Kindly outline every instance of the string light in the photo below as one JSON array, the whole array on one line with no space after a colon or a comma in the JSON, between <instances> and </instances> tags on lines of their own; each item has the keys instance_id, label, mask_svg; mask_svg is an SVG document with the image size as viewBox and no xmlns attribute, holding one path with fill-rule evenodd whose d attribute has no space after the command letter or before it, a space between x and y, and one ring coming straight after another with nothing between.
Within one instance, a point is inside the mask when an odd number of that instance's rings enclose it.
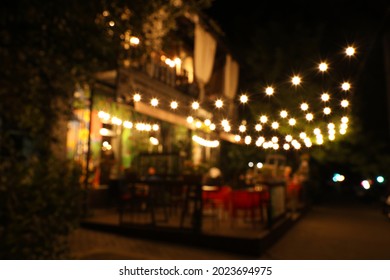
<instances>
[{"instance_id":1,"label":"string light","mask_svg":"<svg viewBox=\"0 0 390 280\"><path fill-rule=\"evenodd\" d=\"M141 100L141 95L139 93L135 93L137 94L134 94L133 99L135 102L140 102Z\"/></svg>"},{"instance_id":2,"label":"string light","mask_svg":"<svg viewBox=\"0 0 390 280\"><path fill-rule=\"evenodd\" d=\"M245 136L244 140L245 144L249 145L250 144L252 140L251 136L247 135L248 136Z\"/></svg>"},{"instance_id":3,"label":"string light","mask_svg":"<svg viewBox=\"0 0 390 280\"><path fill-rule=\"evenodd\" d=\"M312 113L308 113L307 115L306 113L306 118L308 121L312 121L314 117Z\"/></svg>"},{"instance_id":4,"label":"string light","mask_svg":"<svg viewBox=\"0 0 390 280\"><path fill-rule=\"evenodd\" d=\"M129 121L124 121L123 124L124 127L130 129L133 127L133 123Z\"/></svg>"},{"instance_id":5,"label":"string light","mask_svg":"<svg viewBox=\"0 0 390 280\"><path fill-rule=\"evenodd\" d=\"M176 101L172 101L170 105L171 108L175 110L176 109L178 108L178 102Z\"/></svg>"},{"instance_id":6,"label":"string light","mask_svg":"<svg viewBox=\"0 0 390 280\"><path fill-rule=\"evenodd\" d=\"M323 111L325 115L329 115L331 112L331 108L329 107L325 107L323 110Z\"/></svg>"},{"instance_id":7,"label":"string light","mask_svg":"<svg viewBox=\"0 0 390 280\"><path fill-rule=\"evenodd\" d=\"M296 75L296 76L293 77L291 81L293 85L297 86L298 85L301 83L301 78L300 77Z\"/></svg>"},{"instance_id":8,"label":"string light","mask_svg":"<svg viewBox=\"0 0 390 280\"><path fill-rule=\"evenodd\" d=\"M300 107L302 111L304 111L308 110L309 107L307 103L302 103Z\"/></svg>"},{"instance_id":9,"label":"string light","mask_svg":"<svg viewBox=\"0 0 390 280\"><path fill-rule=\"evenodd\" d=\"M215 148L219 146L219 141L217 140L207 140L199 136L195 135L193 135L192 140L197 143L201 145L206 147Z\"/></svg>"},{"instance_id":10,"label":"string light","mask_svg":"<svg viewBox=\"0 0 390 280\"><path fill-rule=\"evenodd\" d=\"M350 46L346 48L345 52L347 56L353 56L355 53L355 48L352 46Z\"/></svg>"},{"instance_id":11,"label":"string light","mask_svg":"<svg viewBox=\"0 0 390 280\"><path fill-rule=\"evenodd\" d=\"M290 118L289 121L289 125L292 126L296 125L296 120L294 118Z\"/></svg>"},{"instance_id":12,"label":"string light","mask_svg":"<svg viewBox=\"0 0 390 280\"><path fill-rule=\"evenodd\" d=\"M140 41L141 40L137 37L133 36L131 36L129 41L131 45L132 45L134 46L139 45Z\"/></svg>"},{"instance_id":13,"label":"string light","mask_svg":"<svg viewBox=\"0 0 390 280\"><path fill-rule=\"evenodd\" d=\"M216 100L215 105L217 108L222 108L223 106L223 101L221 99L217 99L219 100Z\"/></svg>"},{"instance_id":14,"label":"string light","mask_svg":"<svg viewBox=\"0 0 390 280\"><path fill-rule=\"evenodd\" d=\"M256 124L255 127L256 132L257 131L261 131L262 129L262 125L260 124Z\"/></svg>"},{"instance_id":15,"label":"string light","mask_svg":"<svg viewBox=\"0 0 390 280\"><path fill-rule=\"evenodd\" d=\"M245 104L246 103L248 102L248 96L244 94L240 96L240 102Z\"/></svg>"},{"instance_id":16,"label":"string light","mask_svg":"<svg viewBox=\"0 0 390 280\"><path fill-rule=\"evenodd\" d=\"M323 93L321 96L322 101L326 102L330 100L330 97L328 93Z\"/></svg>"},{"instance_id":17,"label":"string light","mask_svg":"<svg viewBox=\"0 0 390 280\"><path fill-rule=\"evenodd\" d=\"M223 127L228 126L229 126L229 121L227 119L223 119L221 122L221 124Z\"/></svg>"},{"instance_id":18,"label":"string light","mask_svg":"<svg viewBox=\"0 0 390 280\"><path fill-rule=\"evenodd\" d=\"M351 88L351 86L349 82L343 82L341 86L342 90L347 91Z\"/></svg>"},{"instance_id":19,"label":"string light","mask_svg":"<svg viewBox=\"0 0 390 280\"><path fill-rule=\"evenodd\" d=\"M265 91L266 95L270 96L274 94L274 88L270 86L266 88Z\"/></svg>"},{"instance_id":20,"label":"string light","mask_svg":"<svg viewBox=\"0 0 390 280\"><path fill-rule=\"evenodd\" d=\"M321 130L319 128L315 128L313 131L314 134L316 135L320 135L321 134Z\"/></svg>"},{"instance_id":21,"label":"string light","mask_svg":"<svg viewBox=\"0 0 390 280\"><path fill-rule=\"evenodd\" d=\"M192 103L192 109L197 110L198 110L200 106L198 102L197 103L196 101Z\"/></svg>"},{"instance_id":22,"label":"string light","mask_svg":"<svg viewBox=\"0 0 390 280\"><path fill-rule=\"evenodd\" d=\"M280 113L280 115L282 118L286 118L288 116L288 112L286 110L282 110Z\"/></svg>"},{"instance_id":23,"label":"string light","mask_svg":"<svg viewBox=\"0 0 390 280\"><path fill-rule=\"evenodd\" d=\"M326 105L335 105L332 103L327 103L322 109L312 105L311 100L305 100L310 102L311 113L307 112L309 109L309 102L304 102L299 105L301 110L305 111L304 116L308 122L314 121L314 115L317 116L312 125L322 129L328 127L328 134L326 138L334 141L336 132L334 123L325 123L325 119L330 119L330 114L334 115L333 120L337 115L336 107ZM297 126L297 119L289 117L290 112L285 109L281 110L277 110L275 113L279 112L279 117L288 121L279 123L275 121L270 124L270 128L275 130L280 128L280 136L291 141L295 138L299 139L297 132L293 132L292 128L288 128L287 125L292 126ZM242 124L237 127L230 125L228 120L222 120L221 123L224 131L228 132L232 131L249 134L247 136L255 131L258 132L262 131L265 124L271 120L277 119L277 115L261 115L259 123L252 125ZM124 128L133 128L133 123L129 121L123 121L102 111L97 114L103 122L110 122L116 125L123 125ZM186 119L188 123L193 123L194 127L212 130L216 129L215 124L212 124L210 119L196 120L190 116ZM348 117L343 115L339 129L340 134L345 134L347 130ZM274 137L272 140L265 141L256 141L256 146L263 146L263 148L277 148L274 144L268 142L274 142ZM178 58L170 59L162 55L161 60L171 67L171 63L177 65L182 63ZM327 62L323 61L317 65L319 71L324 72L330 70ZM303 81L298 74L291 78L292 85L299 86ZM340 83L342 91L347 91L351 89L351 84L346 81ZM327 92L323 92L320 97L323 102L328 102L332 99ZM276 92L272 86L267 86L264 91L268 96L272 95ZM249 102L248 94L243 94L239 97L239 101L244 104ZM339 104L342 108L346 108L350 106L348 99L341 99ZM194 110L200 109L200 102L194 101L188 106ZM315 141L316 145L324 141L322 136L319 132L317 137L311 136ZM217 99L215 102L215 108L223 108L224 104L223 99ZM157 98L152 98L149 103L156 108L160 103ZM311 144L311 139L306 135L302 140L308 148ZM178 101L170 101L170 108L174 110L179 107ZM143 131L150 131L155 126L143 123ZM132 96L135 103L141 101L141 94L136 93ZM349 50L349 56L355 54L355 48ZM300 143L293 142L296 145L290 145L298 150ZM292 134L283 135L283 132L288 132ZM304 124L299 123L298 130ZM127 42L132 38L126 37ZM320 109L325 116L321 116ZM333 97L335 101L338 98ZM265 130L267 134L270 131ZM281 147L284 146L281 142Z\"/></svg>"},{"instance_id":24,"label":"string light","mask_svg":"<svg viewBox=\"0 0 390 280\"><path fill-rule=\"evenodd\" d=\"M112 123L119 126L120 125L122 124L122 120L116 117L112 117L111 120Z\"/></svg>"},{"instance_id":25,"label":"string light","mask_svg":"<svg viewBox=\"0 0 390 280\"><path fill-rule=\"evenodd\" d=\"M159 102L157 98L152 98L150 102L151 106L156 107L158 106Z\"/></svg>"},{"instance_id":26,"label":"string light","mask_svg":"<svg viewBox=\"0 0 390 280\"><path fill-rule=\"evenodd\" d=\"M323 72L327 71L328 67L327 63L326 62L322 62L318 65L320 66L318 67L321 72Z\"/></svg>"},{"instance_id":27,"label":"string light","mask_svg":"<svg viewBox=\"0 0 390 280\"><path fill-rule=\"evenodd\" d=\"M342 100L341 102L341 106L345 108L348 107L349 103L348 100Z\"/></svg>"}]
</instances>

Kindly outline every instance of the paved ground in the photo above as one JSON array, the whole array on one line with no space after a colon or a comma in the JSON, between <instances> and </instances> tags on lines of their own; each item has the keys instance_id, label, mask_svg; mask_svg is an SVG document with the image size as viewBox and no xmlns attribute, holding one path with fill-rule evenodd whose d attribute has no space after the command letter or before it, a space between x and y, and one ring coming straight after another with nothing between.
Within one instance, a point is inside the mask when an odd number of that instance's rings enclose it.
<instances>
[{"instance_id":1,"label":"paved ground","mask_svg":"<svg viewBox=\"0 0 390 280\"><path fill-rule=\"evenodd\" d=\"M308 260L312 259L319 260L372 260L381 259L390 260L390 221L381 213L379 204L369 204L356 201L341 201L338 203L313 207L307 215L292 228L272 247L263 254L262 259L303 260Z\"/></svg>"},{"instance_id":2,"label":"paved ground","mask_svg":"<svg viewBox=\"0 0 390 280\"><path fill-rule=\"evenodd\" d=\"M248 257L212 250L207 250L200 248L182 246L154 241L133 238L129 238L113 234L83 229L79 229L70 237L71 249L73 258L78 259L92 259L97 260L102 259L121 260L125 259L142 260L206 260L245 259Z\"/></svg>"},{"instance_id":3,"label":"paved ground","mask_svg":"<svg viewBox=\"0 0 390 280\"><path fill-rule=\"evenodd\" d=\"M378 204L372 205L354 201L345 202L341 200L339 203L316 205L271 247L262 255L259 259L305 260L315 259L322 260L337 260L347 259L351 260L366 259L385 259L390 260L390 223L381 212ZM251 257L212 250L190 247L132 238L94 231L79 229L71 238L71 245L73 257L77 259L139 259L172 260L176 259L189 260L205 260L252 259Z\"/></svg>"}]
</instances>

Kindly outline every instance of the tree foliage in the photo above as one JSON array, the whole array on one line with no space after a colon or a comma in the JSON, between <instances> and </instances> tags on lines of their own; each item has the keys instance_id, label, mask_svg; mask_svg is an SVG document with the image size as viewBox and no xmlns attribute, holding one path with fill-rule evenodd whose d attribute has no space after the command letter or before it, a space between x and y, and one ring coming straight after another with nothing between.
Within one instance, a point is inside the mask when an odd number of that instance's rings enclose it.
<instances>
[{"instance_id":1,"label":"tree foliage","mask_svg":"<svg viewBox=\"0 0 390 280\"><path fill-rule=\"evenodd\" d=\"M132 35L140 36L141 40L148 39L144 27L147 22L156 20L155 14L164 9L177 13L182 12L189 8L194 9L210 4L210 1L186 1L184 7L182 1L164 1L160 0L146 1L98 1L28 0L12 1L6 0L0 13L0 98L0 257L16 259L44 259L67 258L66 236L77 224L80 214L80 195L79 168L70 165L59 156L65 148L59 144L65 140L55 131L67 129L59 125L71 118L74 94L83 83L93 84L96 72L115 69L124 50L123 42L125 33L130 30ZM172 17L165 17L164 27L174 28L168 24ZM110 20L115 20L117 25L112 29ZM104 11L110 11L109 15L103 15Z\"/></svg>"}]
</instances>

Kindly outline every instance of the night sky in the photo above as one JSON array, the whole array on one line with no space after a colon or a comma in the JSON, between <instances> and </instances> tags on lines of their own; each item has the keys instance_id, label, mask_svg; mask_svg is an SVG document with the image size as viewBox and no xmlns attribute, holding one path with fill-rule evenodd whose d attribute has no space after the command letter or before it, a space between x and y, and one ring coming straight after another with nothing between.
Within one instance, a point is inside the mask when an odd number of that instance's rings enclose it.
<instances>
[{"instance_id":1,"label":"night sky","mask_svg":"<svg viewBox=\"0 0 390 280\"><path fill-rule=\"evenodd\" d=\"M250 48L255 49L259 45L271 45L276 49L288 51L301 48L301 57L314 60L320 57L326 57L341 51L349 44L354 44L357 48L357 61L352 70L357 81L355 102L357 106L353 108L360 117L366 128L372 130L374 134L389 139L385 77L383 59L383 43L381 37L385 28L389 29L389 1L252 1L244 0L236 1L214 0L213 5L207 12L212 16L221 27L225 34L225 39L240 62L241 70L239 79L249 81L257 78L261 83L263 77L252 76L246 67L246 56ZM304 39L311 35L319 37L318 49L309 48L305 49ZM286 70L290 70L289 63L295 63L293 61L286 61ZM267 33L268 37L262 37L258 35ZM271 32L273 27L276 32ZM246 90L244 87L238 90Z\"/></svg>"}]
</instances>

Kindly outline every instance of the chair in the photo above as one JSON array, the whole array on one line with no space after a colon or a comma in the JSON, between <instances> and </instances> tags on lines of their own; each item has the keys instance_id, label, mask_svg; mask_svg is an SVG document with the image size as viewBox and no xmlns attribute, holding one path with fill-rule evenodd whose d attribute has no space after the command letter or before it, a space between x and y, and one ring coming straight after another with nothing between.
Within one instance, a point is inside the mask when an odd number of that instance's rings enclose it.
<instances>
[{"instance_id":1,"label":"chair","mask_svg":"<svg viewBox=\"0 0 390 280\"><path fill-rule=\"evenodd\" d=\"M233 226L238 218L242 217L245 221L249 221L254 228L257 222L256 218L259 214L261 221L262 219L262 199L261 194L262 193L244 189L246 190L234 190L231 192L230 203L231 225Z\"/></svg>"},{"instance_id":2,"label":"chair","mask_svg":"<svg viewBox=\"0 0 390 280\"><path fill-rule=\"evenodd\" d=\"M223 213L229 210L229 206L230 194L232 190L233 189L229 186L223 186L219 187L216 187L216 190L207 191L205 190L202 191L203 209L206 210L210 210L210 211L213 216L216 216L218 220L222 218L223 217Z\"/></svg>"},{"instance_id":3,"label":"chair","mask_svg":"<svg viewBox=\"0 0 390 280\"><path fill-rule=\"evenodd\" d=\"M124 223L124 218L125 214L129 214L131 216L134 223L140 215L142 213L146 213L150 214L151 225L154 225L156 221L155 217L155 213L149 186L141 184L137 173L127 171L124 175L123 185L124 187L120 195L119 216L119 223L122 224Z\"/></svg>"},{"instance_id":4,"label":"chair","mask_svg":"<svg viewBox=\"0 0 390 280\"><path fill-rule=\"evenodd\" d=\"M183 176L182 187L184 191L184 204L182 210L180 221L180 227L184 229L186 219L189 218L190 220L191 226L194 231L198 232L201 230L202 220L202 207L203 209L202 200L202 176L200 175L187 174Z\"/></svg>"}]
</instances>

